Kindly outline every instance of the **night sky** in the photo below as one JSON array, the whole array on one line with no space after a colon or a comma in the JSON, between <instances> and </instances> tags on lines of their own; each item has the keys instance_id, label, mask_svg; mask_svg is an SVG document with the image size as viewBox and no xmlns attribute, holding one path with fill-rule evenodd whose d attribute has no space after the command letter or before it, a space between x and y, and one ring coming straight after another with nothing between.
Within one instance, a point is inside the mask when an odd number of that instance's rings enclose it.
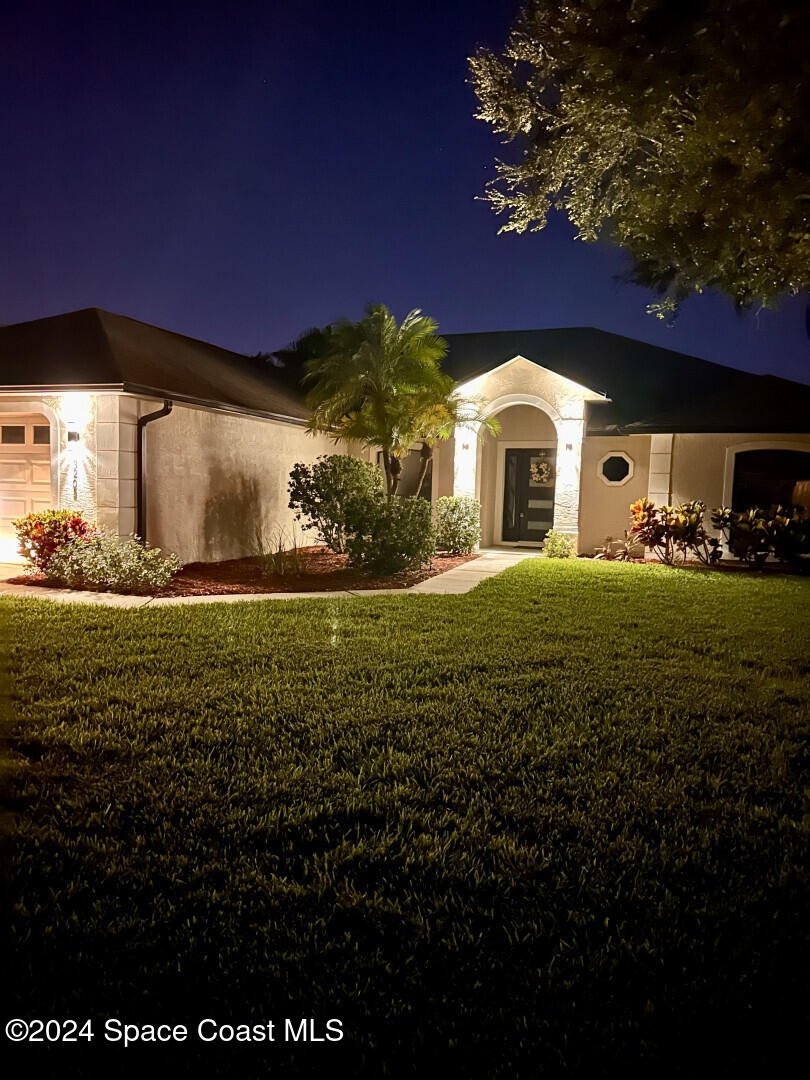
<instances>
[{"instance_id":1,"label":"night sky","mask_svg":"<svg viewBox=\"0 0 810 1080\"><path fill-rule=\"evenodd\" d=\"M541 234L497 236L498 220L480 196L500 148L496 135L473 117L475 98L467 80L466 58L478 43L500 46L518 4L493 0L275 3L8 2L2 5L0 59L2 264L0 268L0 324L96 305L247 353L278 348L307 328L343 316L358 318L367 302L381 300L400 315L415 306L436 317L445 332L591 325L731 365L810 381L810 352L803 299L790 300L778 311L738 317L722 296L702 296L687 302L673 330L644 313L652 294L615 280L626 266L621 252L605 245L583 245L559 214Z\"/></svg>"}]
</instances>

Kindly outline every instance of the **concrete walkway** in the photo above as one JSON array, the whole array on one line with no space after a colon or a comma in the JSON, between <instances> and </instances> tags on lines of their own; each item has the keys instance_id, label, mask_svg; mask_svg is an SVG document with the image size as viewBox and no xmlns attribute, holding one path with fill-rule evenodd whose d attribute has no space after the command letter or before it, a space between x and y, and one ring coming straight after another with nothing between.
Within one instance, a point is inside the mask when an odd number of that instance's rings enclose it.
<instances>
[{"instance_id":1,"label":"concrete walkway","mask_svg":"<svg viewBox=\"0 0 810 1080\"><path fill-rule=\"evenodd\" d=\"M20 575L22 567L0 564L0 595L6 595L53 600L65 603L80 603L119 608L137 608L212 603L251 602L255 601L403 595L458 595L470 591L477 585L527 558L539 557L539 551L528 549L483 549L479 558L404 589L234 594L158 598L102 592L70 590L11 584L6 581L6 577Z\"/></svg>"}]
</instances>

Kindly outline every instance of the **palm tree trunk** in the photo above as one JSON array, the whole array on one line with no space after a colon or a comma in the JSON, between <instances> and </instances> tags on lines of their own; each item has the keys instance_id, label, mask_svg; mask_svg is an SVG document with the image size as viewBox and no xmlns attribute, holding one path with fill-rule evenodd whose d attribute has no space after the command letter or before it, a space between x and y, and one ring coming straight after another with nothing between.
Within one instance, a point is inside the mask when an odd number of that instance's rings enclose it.
<instances>
[{"instance_id":1,"label":"palm tree trunk","mask_svg":"<svg viewBox=\"0 0 810 1080\"><path fill-rule=\"evenodd\" d=\"M429 467L433 459L434 447L423 442L420 452L420 468L416 484L415 494L419 497Z\"/></svg>"},{"instance_id":2,"label":"palm tree trunk","mask_svg":"<svg viewBox=\"0 0 810 1080\"><path fill-rule=\"evenodd\" d=\"M383 465L386 484L386 493L389 497L392 493L392 471L391 467L392 461L391 456L387 450L383 449L382 454Z\"/></svg>"},{"instance_id":3,"label":"palm tree trunk","mask_svg":"<svg viewBox=\"0 0 810 1080\"><path fill-rule=\"evenodd\" d=\"M401 476L402 466L401 462L398 457L391 455L389 461L389 465L391 474L390 495L392 496L396 494L399 484Z\"/></svg>"}]
</instances>

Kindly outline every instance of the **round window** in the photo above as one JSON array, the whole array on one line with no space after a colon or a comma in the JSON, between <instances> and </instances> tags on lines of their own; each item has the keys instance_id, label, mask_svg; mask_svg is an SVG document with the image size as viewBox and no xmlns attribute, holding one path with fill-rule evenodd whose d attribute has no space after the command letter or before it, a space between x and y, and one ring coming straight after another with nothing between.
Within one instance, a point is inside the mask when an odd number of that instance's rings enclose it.
<instances>
[{"instance_id":1,"label":"round window","mask_svg":"<svg viewBox=\"0 0 810 1080\"><path fill-rule=\"evenodd\" d=\"M599 475L606 484L613 485L623 485L631 478L633 471L633 463L631 458L623 452L614 452L603 457L599 464Z\"/></svg>"}]
</instances>

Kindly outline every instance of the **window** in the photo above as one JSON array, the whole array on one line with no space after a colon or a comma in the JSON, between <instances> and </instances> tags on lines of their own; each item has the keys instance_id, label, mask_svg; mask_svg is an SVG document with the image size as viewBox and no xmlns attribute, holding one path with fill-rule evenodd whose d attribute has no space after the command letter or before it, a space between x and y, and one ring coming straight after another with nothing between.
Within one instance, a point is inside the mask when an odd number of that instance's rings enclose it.
<instances>
[{"instance_id":1,"label":"window","mask_svg":"<svg viewBox=\"0 0 810 1080\"><path fill-rule=\"evenodd\" d=\"M624 451L615 451L603 456L598 465L598 474L604 483L610 486L622 486L630 480L633 474L634 468L633 460Z\"/></svg>"},{"instance_id":2,"label":"window","mask_svg":"<svg viewBox=\"0 0 810 1080\"><path fill-rule=\"evenodd\" d=\"M0 432L0 441L4 444L14 444L19 445L25 443L25 427L22 425L2 425Z\"/></svg>"},{"instance_id":3,"label":"window","mask_svg":"<svg viewBox=\"0 0 810 1080\"><path fill-rule=\"evenodd\" d=\"M37 445L50 445L50 425L35 425L33 428L33 443Z\"/></svg>"}]
</instances>

